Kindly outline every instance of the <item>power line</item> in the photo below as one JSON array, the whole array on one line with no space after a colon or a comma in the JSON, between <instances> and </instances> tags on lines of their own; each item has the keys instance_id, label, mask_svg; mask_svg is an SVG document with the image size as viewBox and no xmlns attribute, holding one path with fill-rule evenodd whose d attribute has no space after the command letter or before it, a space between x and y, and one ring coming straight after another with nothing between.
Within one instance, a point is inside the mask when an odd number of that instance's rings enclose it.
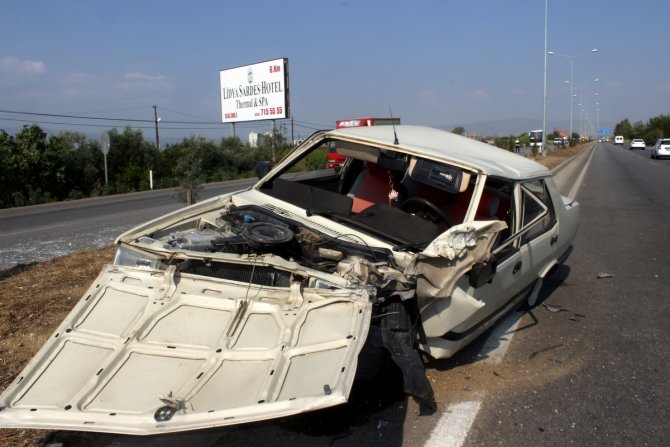
<instances>
[{"instance_id":1,"label":"power line","mask_svg":"<svg viewBox=\"0 0 670 447\"><path fill-rule=\"evenodd\" d=\"M114 118L92 117L72 115L56 114L52 114L32 112L13 111L7 110L0 110L0 113L8 113L21 115L40 116L52 117L63 118L84 119L95 120L116 121L137 122L153 122L153 120L130 119L122 118Z\"/></svg>"},{"instance_id":2,"label":"power line","mask_svg":"<svg viewBox=\"0 0 670 447\"><path fill-rule=\"evenodd\" d=\"M96 117L76 115L58 114L31 112L4 110L0 109L0 113L34 116L39 116L57 118L65 118L89 120L108 121L133 122L142 123L154 123L154 120L148 119L115 118L109 117ZM219 127L231 123L224 123L217 121L181 121L161 120L161 124L174 124L211 125ZM246 127L257 127L256 121L252 122L236 123L237 126ZM324 128L324 127L313 128L317 130ZM310 123L305 124L312 124L319 126L318 124ZM310 128L307 126L301 126L303 127ZM68 123L60 123L64 125ZM85 124L77 124L82 126ZM169 128L161 126L161 128ZM180 113L178 112L172 111L175 113Z\"/></svg>"},{"instance_id":3,"label":"power line","mask_svg":"<svg viewBox=\"0 0 670 447\"><path fill-rule=\"evenodd\" d=\"M164 107L160 107L161 110L165 110L168 111L182 115L187 116L191 116L189 117L195 118L207 120L207 119L208 118L195 115L192 115L177 111L169 109ZM221 122L217 122L217 123L222 124Z\"/></svg>"},{"instance_id":4,"label":"power line","mask_svg":"<svg viewBox=\"0 0 670 447\"><path fill-rule=\"evenodd\" d=\"M77 127L94 127L101 128L118 127L113 125L105 124L75 123L53 121L37 120L32 120L13 118L0 117L0 121L5 121L42 124L59 125ZM160 126L162 130L222 130L221 125L226 123L216 123L217 127L195 127L191 126L187 127ZM258 127L258 124L254 124L254 122L247 122L245 123L237 123L236 126L244 128L253 128ZM321 130L324 128L317 128L295 123L296 127L303 128L314 131ZM136 129L154 129L154 126L131 126ZM161 124L166 123L178 123L174 122L161 121ZM144 120L141 122L153 122L149 120Z\"/></svg>"},{"instance_id":5,"label":"power line","mask_svg":"<svg viewBox=\"0 0 670 447\"><path fill-rule=\"evenodd\" d=\"M113 125L83 123L74 123L50 121L39 120L38 122L44 124L74 126L89 127L99 127L101 128L118 127ZM161 129L172 130L216 130L221 128L211 127L168 127L162 126ZM30 123L37 123L35 120L29 120L0 117L0 121L6 121ZM153 129L155 126L131 126L136 129Z\"/></svg>"}]
</instances>

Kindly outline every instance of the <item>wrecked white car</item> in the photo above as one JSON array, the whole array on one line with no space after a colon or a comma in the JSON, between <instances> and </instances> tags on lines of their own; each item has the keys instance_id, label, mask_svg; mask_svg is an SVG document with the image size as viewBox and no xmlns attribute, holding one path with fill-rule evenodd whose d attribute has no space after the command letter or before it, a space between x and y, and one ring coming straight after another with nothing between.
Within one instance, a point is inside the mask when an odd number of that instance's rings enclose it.
<instances>
[{"instance_id":1,"label":"wrecked white car","mask_svg":"<svg viewBox=\"0 0 670 447\"><path fill-rule=\"evenodd\" d=\"M146 435L228 425L279 417L345 403L355 377L373 378L381 366L380 355L388 355L401 369L406 389L428 412L435 406L419 352L435 358L448 358L492 325L500 317L526 299L532 306L544 278L569 255L579 219L578 203L559 195L548 169L528 159L442 130L402 125L353 128L316 132L250 189L210 199L142 225L118 237L114 264L107 266L51 338L0 398L0 426L113 432ZM348 158L341 170L313 176L293 172L293 168L312 152L333 149Z\"/></svg>"}]
</instances>

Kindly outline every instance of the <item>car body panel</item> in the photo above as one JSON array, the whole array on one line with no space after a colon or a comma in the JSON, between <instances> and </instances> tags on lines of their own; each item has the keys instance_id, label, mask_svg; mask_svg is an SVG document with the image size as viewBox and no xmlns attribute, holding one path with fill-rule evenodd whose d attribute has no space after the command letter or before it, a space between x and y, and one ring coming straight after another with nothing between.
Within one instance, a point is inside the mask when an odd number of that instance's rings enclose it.
<instances>
[{"instance_id":1,"label":"car body panel","mask_svg":"<svg viewBox=\"0 0 670 447\"><path fill-rule=\"evenodd\" d=\"M325 136L345 138L354 141L361 139L380 147L392 149L398 147L393 144L394 138L394 130L400 144L406 152L440 160L447 160L451 163L457 163L474 171L484 174L516 179L536 177L549 174L547 168L542 165L524 157L519 156L511 152L493 147L485 143L448 132L419 126L402 125L398 126L383 126L356 128L344 128L328 131Z\"/></svg>"},{"instance_id":2,"label":"car body panel","mask_svg":"<svg viewBox=\"0 0 670 447\"><path fill-rule=\"evenodd\" d=\"M656 158L658 159L666 157L670 157L670 138L662 138L658 139L652 148L651 153L651 158Z\"/></svg>"},{"instance_id":3,"label":"car body panel","mask_svg":"<svg viewBox=\"0 0 670 447\"><path fill-rule=\"evenodd\" d=\"M640 139L632 139L630 145L630 149L640 149L644 150L646 147L644 140Z\"/></svg>"},{"instance_id":4,"label":"car body panel","mask_svg":"<svg viewBox=\"0 0 670 447\"><path fill-rule=\"evenodd\" d=\"M219 196L157 218L118 236L114 265L108 266L29 365L0 397L0 426L69 429L146 435L263 420L345 403L366 347L385 350L404 373L405 391L429 406L433 395L417 350L436 358L449 358L537 289L543 277L569 255L579 218L578 203L559 194L547 168L515 154L441 130L411 126L374 126L316 132L253 186L245 190ZM290 169L315 150L334 144L348 158L341 169L303 177ZM408 319L394 318L388 307L397 303ZM380 186L376 198L358 187ZM366 208L355 211L355 201L364 199Z\"/></svg>"},{"instance_id":5,"label":"car body panel","mask_svg":"<svg viewBox=\"0 0 670 447\"><path fill-rule=\"evenodd\" d=\"M287 288L271 288L166 271L143 270L107 265L84 297L30 364L4 394L0 416L3 425L118 432L133 434L158 433L241 423L330 406L346 401L355 374L357 357L367 334L371 312L370 298L364 289L352 290L300 289L298 282ZM172 416L161 420L155 416L162 409Z\"/></svg>"}]
</instances>

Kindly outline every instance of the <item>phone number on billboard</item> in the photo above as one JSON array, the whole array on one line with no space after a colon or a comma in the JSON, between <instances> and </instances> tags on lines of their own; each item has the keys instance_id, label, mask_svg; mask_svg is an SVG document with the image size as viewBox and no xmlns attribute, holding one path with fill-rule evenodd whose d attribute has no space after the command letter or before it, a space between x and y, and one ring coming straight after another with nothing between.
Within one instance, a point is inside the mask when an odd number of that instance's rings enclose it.
<instances>
[{"instance_id":1,"label":"phone number on billboard","mask_svg":"<svg viewBox=\"0 0 670 447\"><path fill-rule=\"evenodd\" d=\"M279 115L283 115L283 108L284 107L280 106L278 107L274 107L262 108L258 110L260 111L256 113L256 116L268 116Z\"/></svg>"}]
</instances>

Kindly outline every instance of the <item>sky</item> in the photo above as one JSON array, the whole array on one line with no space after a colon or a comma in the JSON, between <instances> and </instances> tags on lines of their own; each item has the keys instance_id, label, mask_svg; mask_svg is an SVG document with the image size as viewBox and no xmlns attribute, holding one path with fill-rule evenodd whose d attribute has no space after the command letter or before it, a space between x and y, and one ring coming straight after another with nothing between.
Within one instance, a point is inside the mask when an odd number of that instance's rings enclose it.
<instances>
[{"instance_id":1,"label":"sky","mask_svg":"<svg viewBox=\"0 0 670 447\"><path fill-rule=\"evenodd\" d=\"M525 122L542 123L544 70L545 0L289 0L187 1L165 0L0 0L0 128L11 133L34 121L47 131L82 131L94 136L113 127L131 126L142 129L148 139L153 139L154 124L122 120L154 120L154 104L162 121L187 124L159 124L162 141L178 141L193 134L213 139L232 136L232 125L221 123L219 70L288 57L293 138L306 137L315 130L334 127L336 119L398 115L403 123L442 127L478 128L477 123L503 122L503 134L516 133ZM547 50L560 55L547 56L547 130L568 128L571 105L570 66L573 62L572 103L573 128L608 129L625 118L635 122L670 113L670 59L667 54L670 4L667 0L547 0ZM236 132L244 141L249 130L268 131L270 122L236 124ZM34 114L114 118L120 121L88 120Z\"/></svg>"}]
</instances>

